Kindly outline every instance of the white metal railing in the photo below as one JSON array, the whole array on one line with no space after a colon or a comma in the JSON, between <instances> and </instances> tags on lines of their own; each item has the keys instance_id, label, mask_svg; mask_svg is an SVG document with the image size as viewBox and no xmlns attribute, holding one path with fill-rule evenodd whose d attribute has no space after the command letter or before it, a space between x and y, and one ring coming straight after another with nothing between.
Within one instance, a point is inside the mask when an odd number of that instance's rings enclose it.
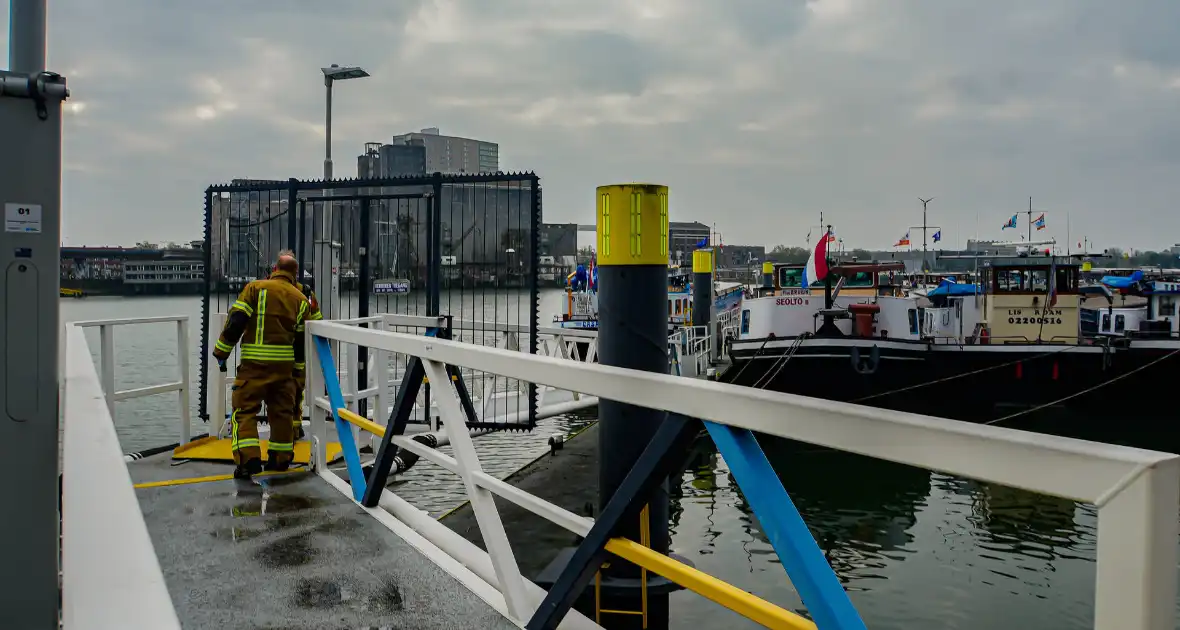
<instances>
[{"instance_id":1,"label":"white metal railing","mask_svg":"<svg viewBox=\"0 0 1180 630\"><path fill-rule=\"evenodd\" d=\"M106 394L94 366L81 324L66 325L62 358L62 388L61 421L63 426L62 465L62 620L64 629L127 628L180 629L179 622L123 457Z\"/></svg>"},{"instance_id":2,"label":"white metal railing","mask_svg":"<svg viewBox=\"0 0 1180 630\"><path fill-rule=\"evenodd\" d=\"M191 427L190 393L191 389L190 371L189 316L161 316L154 317L93 320L70 322L74 327L83 328L99 327L100 343L99 355L101 382L101 387L109 415L115 417L115 402L172 392L178 392L179 443L189 442ZM162 384L117 391L115 385L114 333L115 327L158 323L175 323L177 332L177 361L179 372L179 380Z\"/></svg>"},{"instance_id":3,"label":"white metal railing","mask_svg":"<svg viewBox=\"0 0 1180 630\"><path fill-rule=\"evenodd\" d=\"M337 362L343 396L350 410L358 411L361 401L368 401L369 416L382 419L392 406L392 394L404 374L398 369L391 369L392 354L381 350L370 351L366 362L369 386L362 389L356 376L355 348L340 348ZM468 384L478 417L483 421L510 425L527 420L527 384L492 374L477 374ZM590 330L569 330L552 327L538 327L538 354L576 361L597 362L597 332ZM521 337L528 339L528 325L453 319L452 329L458 339L465 334L473 341L509 350L527 352L529 345L521 343ZM214 422L210 435L221 436L226 430L229 398L228 389L233 383L236 366L230 361L224 374L213 367L208 371L207 407ZM382 314L373 316L331 321L350 326L366 325L371 329L422 334L426 329L442 326L443 318L394 314ZM590 407L596 404L598 399L545 387L538 387L538 419ZM429 410L416 405L410 418L427 425L429 430L437 432L440 426L438 400L432 400ZM209 339L215 339L225 325L226 313L215 313L210 316ZM321 395L314 401L321 408L331 410L327 400ZM305 397L305 413L310 413L312 400ZM474 339L475 332L486 338Z\"/></svg>"},{"instance_id":4,"label":"white metal railing","mask_svg":"<svg viewBox=\"0 0 1180 630\"><path fill-rule=\"evenodd\" d=\"M365 330L329 322L309 323L309 337L317 335L339 342L421 357L433 381L449 364L631 404L659 409L802 442L1097 505L1098 525L1094 627L1103 630L1174 630L1177 580L1176 568L1180 485L1180 456L1012 430L698 380L545 357L406 334ZM498 495L582 536L588 531L589 521L484 474L471 441L462 427L462 415L453 386L436 389L456 457L450 458L398 436L394 442L461 475L489 553L459 544L391 492L384 492L381 504L405 526L417 531L477 573L485 586L498 585L499 608L515 620L527 619L539 598L520 575L490 494ZM345 483L326 471L323 441L316 441L314 459L321 474L347 494L351 492ZM309 349L309 379L322 388L322 377L313 351Z\"/></svg>"},{"instance_id":5,"label":"white metal railing","mask_svg":"<svg viewBox=\"0 0 1180 630\"><path fill-rule=\"evenodd\" d=\"M711 357L712 339L709 334L709 326L685 326L677 329L669 335L668 344L669 349L670 373L679 376L698 377L706 374L711 364Z\"/></svg>"}]
</instances>

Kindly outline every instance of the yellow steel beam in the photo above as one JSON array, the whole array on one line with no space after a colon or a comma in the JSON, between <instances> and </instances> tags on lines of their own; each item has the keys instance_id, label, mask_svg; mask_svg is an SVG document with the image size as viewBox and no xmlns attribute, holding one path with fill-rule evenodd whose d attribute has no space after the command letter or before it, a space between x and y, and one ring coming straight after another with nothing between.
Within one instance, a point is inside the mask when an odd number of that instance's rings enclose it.
<instances>
[{"instance_id":1,"label":"yellow steel beam","mask_svg":"<svg viewBox=\"0 0 1180 630\"><path fill-rule=\"evenodd\" d=\"M340 418L361 428L379 437L383 437L385 433L385 428L365 418L346 408L339 408L337 412Z\"/></svg>"},{"instance_id":2,"label":"yellow steel beam","mask_svg":"<svg viewBox=\"0 0 1180 630\"><path fill-rule=\"evenodd\" d=\"M817 630L817 626L811 621L797 614L782 608L714 577L637 543L623 538L614 538L607 542L606 550L645 569L660 575L729 609L763 626L777 630Z\"/></svg>"}]
</instances>

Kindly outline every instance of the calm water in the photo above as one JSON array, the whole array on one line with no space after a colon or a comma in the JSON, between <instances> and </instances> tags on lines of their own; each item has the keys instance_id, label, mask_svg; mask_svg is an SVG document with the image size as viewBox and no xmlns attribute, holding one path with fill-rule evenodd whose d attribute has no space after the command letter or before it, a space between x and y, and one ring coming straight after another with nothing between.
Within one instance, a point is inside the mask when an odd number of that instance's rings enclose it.
<instances>
[{"instance_id":1,"label":"calm water","mask_svg":"<svg viewBox=\"0 0 1180 630\"><path fill-rule=\"evenodd\" d=\"M918 630L1063 629L1091 627L1096 523L1094 507L769 438L762 445L870 628ZM726 465L706 438L695 447L689 468L683 473L672 511L673 549L703 570L785 607L802 607L768 541L753 518ZM116 332L116 384L121 389L177 379L174 329L168 325L141 326ZM548 418L532 433L505 433L482 437L477 442L483 462L491 473L503 476L545 452L549 434L576 431L594 418L589 415ZM63 320L182 314L191 315L193 348L199 340L199 298L92 298L62 301ZM118 402L116 422L125 451L155 446L176 440L174 395ZM463 499L458 478L422 460L396 489L417 506L438 515ZM683 591L673 596L675 627L728 628L758 627L702 598ZM542 298L543 320L555 306L555 293ZM195 349L189 358L194 379L198 373ZM193 433L204 432L204 424L194 419ZM96 331L91 346L98 348Z\"/></svg>"}]
</instances>

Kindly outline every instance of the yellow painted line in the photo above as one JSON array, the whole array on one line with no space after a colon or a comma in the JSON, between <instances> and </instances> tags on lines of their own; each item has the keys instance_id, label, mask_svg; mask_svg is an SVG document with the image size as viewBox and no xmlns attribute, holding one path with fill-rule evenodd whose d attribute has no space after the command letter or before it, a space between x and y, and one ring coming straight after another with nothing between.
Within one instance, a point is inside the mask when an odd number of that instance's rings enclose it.
<instances>
[{"instance_id":1,"label":"yellow painted line","mask_svg":"<svg viewBox=\"0 0 1180 630\"><path fill-rule=\"evenodd\" d=\"M705 573L627 539L615 538L608 541L606 550L618 556L703 596L763 626L777 630L818 630L813 622Z\"/></svg>"},{"instance_id":2,"label":"yellow painted line","mask_svg":"<svg viewBox=\"0 0 1180 630\"><path fill-rule=\"evenodd\" d=\"M234 475L232 474L217 475L150 482L146 482L133 485L135 489L176 486L209 482L232 480ZM267 471L254 475L253 478L268 476L310 472L306 470L289 470L287 471Z\"/></svg>"},{"instance_id":3,"label":"yellow painted line","mask_svg":"<svg viewBox=\"0 0 1180 630\"><path fill-rule=\"evenodd\" d=\"M341 408L336 411L341 418L379 437L383 437L385 433L385 428L371 421L360 416L354 412L346 408Z\"/></svg>"}]
</instances>

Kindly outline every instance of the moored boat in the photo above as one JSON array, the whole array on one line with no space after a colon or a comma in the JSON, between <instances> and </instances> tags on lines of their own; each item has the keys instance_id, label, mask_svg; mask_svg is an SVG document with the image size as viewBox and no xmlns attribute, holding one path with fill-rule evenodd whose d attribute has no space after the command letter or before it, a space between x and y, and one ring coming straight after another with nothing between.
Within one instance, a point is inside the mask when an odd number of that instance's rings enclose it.
<instances>
[{"instance_id":1,"label":"moored boat","mask_svg":"<svg viewBox=\"0 0 1180 630\"><path fill-rule=\"evenodd\" d=\"M1152 283L1159 292L1134 313L1109 311L1109 335L1087 334L1081 325L1085 309L1079 283L1080 263L1072 258L1037 256L994 259L984 265L980 286L945 282L925 296L902 293L890 263L832 265L821 287L790 287L791 270L783 268L776 273L774 287L743 303L738 337L729 348L732 365L720 378L736 384L986 423L1043 409L1064 407L1075 413L1094 416L1122 407L1146 388L1165 385L1180 376L1180 360L1167 361L1180 351L1177 310L1180 283Z\"/></svg>"}]
</instances>

